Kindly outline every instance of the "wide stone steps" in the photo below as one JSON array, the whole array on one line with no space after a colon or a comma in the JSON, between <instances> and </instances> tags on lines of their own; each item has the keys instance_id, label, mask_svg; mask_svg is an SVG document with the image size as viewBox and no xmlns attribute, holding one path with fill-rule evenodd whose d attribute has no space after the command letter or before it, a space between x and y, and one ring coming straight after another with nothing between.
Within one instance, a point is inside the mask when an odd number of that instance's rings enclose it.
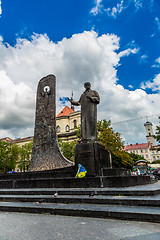
<instances>
[{"instance_id":1,"label":"wide stone steps","mask_svg":"<svg viewBox=\"0 0 160 240\"><path fill-rule=\"evenodd\" d=\"M66 189L60 188L47 188L21 189L0 189L0 195L53 195L57 192L59 196L62 195L68 195L73 196L73 195L77 196L82 195L89 195L118 196L155 196L160 194L160 188L156 187L158 186L156 185L160 183L154 183L156 184L151 184L149 185L136 187L122 188L97 188L93 189L89 188L76 188L78 189L70 188L64 188Z\"/></svg>"},{"instance_id":2,"label":"wide stone steps","mask_svg":"<svg viewBox=\"0 0 160 240\"><path fill-rule=\"evenodd\" d=\"M60 196L54 197L54 195L37 195L39 196L31 195L0 195L0 202L26 202L47 203L59 203L70 204L74 203L79 204L103 204L118 205L139 206L153 206L160 207L160 195L159 195L155 197L139 197L109 196L67 196L62 195Z\"/></svg>"},{"instance_id":3,"label":"wide stone steps","mask_svg":"<svg viewBox=\"0 0 160 240\"><path fill-rule=\"evenodd\" d=\"M110 218L128 220L132 220L150 222L160 222L160 209L156 207L149 207L122 206L113 205L85 204L63 204L57 203L59 204L53 203L36 203L8 202L1 202L0 205L0 210L3 211L14 212L37 213L45 213L57 215L76 216L84 217L105 218Z\"/></svg>"},{"instance_id":4,"label":"wide stone steps","mask_svg":"<svg viewBox=\"0 0 160 240\"><path fill-rule=\"evenodd\" d=\"M113 218L127 220L147 221L152 222L160 222L160 195L158 185L155 184L155 186L150 185L133 189L135 188L117 189L99 189L101 188L93 189L58 189L54 188L50 189L0 189L0 211L16 212L37 213L43 213L63 215L72 216L91 217L102 218Z\"/></svg>"}]
</instances>

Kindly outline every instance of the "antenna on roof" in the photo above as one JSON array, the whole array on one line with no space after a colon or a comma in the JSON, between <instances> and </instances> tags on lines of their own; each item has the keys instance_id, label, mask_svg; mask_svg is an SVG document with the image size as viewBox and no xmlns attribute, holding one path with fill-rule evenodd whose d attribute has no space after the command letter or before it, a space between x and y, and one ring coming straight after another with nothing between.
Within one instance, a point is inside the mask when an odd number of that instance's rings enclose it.
<instances>
[{"instance_id":1,"label":"antenna on roof","mask_svg":"<svg viewBox=\"0 0 160 240\"><path fill-rule=\"evenodd\" d=\"M148 116L146 116L147 121L148 123Z\"/></svg>"},{"instance_id":2,"label":"antenna on roof","mask_svg":"<svg viewBox=\"0 0 160 240\"><path fill-rule=\"evenodd\" d=\"M71 108L74 112L74 106L71 102ZM71 99L72 101L73 99L73 92L72 90Z\"/></svg>"}]
</instances>

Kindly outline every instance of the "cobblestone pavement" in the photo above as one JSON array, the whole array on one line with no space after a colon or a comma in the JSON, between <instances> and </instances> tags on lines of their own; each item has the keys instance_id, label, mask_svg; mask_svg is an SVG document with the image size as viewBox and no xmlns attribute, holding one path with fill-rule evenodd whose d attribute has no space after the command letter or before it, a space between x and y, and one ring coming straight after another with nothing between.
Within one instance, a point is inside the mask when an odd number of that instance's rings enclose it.
<instances>
[{"instance_id":1,"label":"cobblestone pavement","mask_svg":"<svg viewBox=\"0 0 160 240\"><path fill-rule=\"evenodd\" d=\"M160 224L152 223L147 223L132 221L127 221L104 219L85 218L75 217L59 216L43 214L43 215L36 214L16 213L0 212L0 240L123 240L160 240Z\"/></svg>"}]
</instances>

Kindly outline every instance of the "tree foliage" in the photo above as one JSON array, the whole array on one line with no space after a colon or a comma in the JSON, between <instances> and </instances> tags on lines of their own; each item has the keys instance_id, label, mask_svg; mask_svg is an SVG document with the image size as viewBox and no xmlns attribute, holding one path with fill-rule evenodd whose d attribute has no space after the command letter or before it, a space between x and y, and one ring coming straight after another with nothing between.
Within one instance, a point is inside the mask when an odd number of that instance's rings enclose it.
<instances>
[{"instance_id":1,"label":"tree foliage","mask_svg":"<svg viewBox=\"0 0 160 240\"><path fill-rule=\"evenodd\" d=\"M72 141L70 142L61 142L63 141L59 139L59 146L63 154L68 160L73 161L74 161L75 151L75 146L76 142Z\"/></svg>"},{"instance_id":2,"label":"tree foliage","mask_svg":"<svg viewBox=\"0 0 160 240\"><path fill-rule=\"evenodd\" d=\"M16 162L18 158L19 152L19 147L15 145L11 146L8 142L0 141L0 172L4 173L8 173L6 172L13 170L16 166Z\"/></svg>"},{"instance_id":3,"label":"tree foliage","mask_svg":"<svg viewBox=\"0 0 160 240\"><path fill-rule=\"evenodd\" d=\"M77 126L75 132L76 130L76 135L77 141L81 139L81 125Z\"/></svg>"},{"instance_id":4,"label":"tree foliage","mask_svg":"<svg viewBox=\"0 0 160 240\"><path fill-rule=\"evenodd\" d=\"M112 156L112 161L113 167L121 167L132 168L132 167L134 164L134 160L130 157L129 153L128 153L123 150L124 148L124 143L122 139L120 134L118 132L114 132L112 126L111 128L111 123L110 121L102 120L100 121L98 121L97 125L98 137L98 141L103 145L104 145L107 150L110 151L110 152Z\"/></svg>"},{"instance_id":5,"label":"tree foliage","mask_svg":"<svg viewBox=\"0 0 160 240\"><path fill-rule=\"evenodd\" d=\"M144 160L148 162L149 164L149 161L148 161L143 157L140 155L133 153L129 153L130 157L133 159L134 165L135 165L137 161L142 160Z\"/></svg>"},{"instance_id":6,"label":"tree foliage","mask_svg":"<svg viewBox=\"0 0 160 240\"><path fill-rule=\"evenodd\" d=\"M98 135L98 139L111 153L116 154L117 152L118 151L123 149L124 147L124 142L123 142L121 137L119 133L118 132L114 132L111 126L111 125L110 121L102 120L100 121L98 121L97 125Z\"/></svg>"},{"instance_id":7,"label":"tree foliage","mask_svg":"<svg viewBox=\"0 0 160 240\"><path fill-rule=\"evenodd\" d=\"M25 144L20 148L20 154L18 164L18 168L19 166L20 170L24 172L27 171L30 164L31 157L33 144L33 141L30 142Z\"/></svg>"},{"instance_id":8,"label":"tree foliage","mask_svg":"<svg viewBox=\"0 0 160 240\"><path fill-rule=\"evenodd\" d=\"M160 142L160 126L156 126L156 131L155 138L159 144ZM159 117L159 125L160 123L160 115ZM157 149L159 152L160 148Z\"/></svg>"}]
</instances>

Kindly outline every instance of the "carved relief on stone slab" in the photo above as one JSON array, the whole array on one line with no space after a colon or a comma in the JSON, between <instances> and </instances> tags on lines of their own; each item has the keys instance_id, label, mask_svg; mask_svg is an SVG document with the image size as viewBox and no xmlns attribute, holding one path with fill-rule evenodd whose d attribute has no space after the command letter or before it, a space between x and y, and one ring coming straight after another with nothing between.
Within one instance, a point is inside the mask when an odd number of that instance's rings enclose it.
<instances>
[{"instance_id":1,"label":"carved relief on stone slab","mask_svg":"<svg viewBox=\"0 0 160 240\"><path fill-rule=\"evenodd\" d=\"M64 157L61 153L57 142L56 129L56 79L54 75L48 75L40 80L38 86L37 92L36 111L35 124L34 137L32 155L31 162L29 170L32 171L50 170L51 169L66 167L72 165L72 163Z\"/></svg>"}]
</instances>

